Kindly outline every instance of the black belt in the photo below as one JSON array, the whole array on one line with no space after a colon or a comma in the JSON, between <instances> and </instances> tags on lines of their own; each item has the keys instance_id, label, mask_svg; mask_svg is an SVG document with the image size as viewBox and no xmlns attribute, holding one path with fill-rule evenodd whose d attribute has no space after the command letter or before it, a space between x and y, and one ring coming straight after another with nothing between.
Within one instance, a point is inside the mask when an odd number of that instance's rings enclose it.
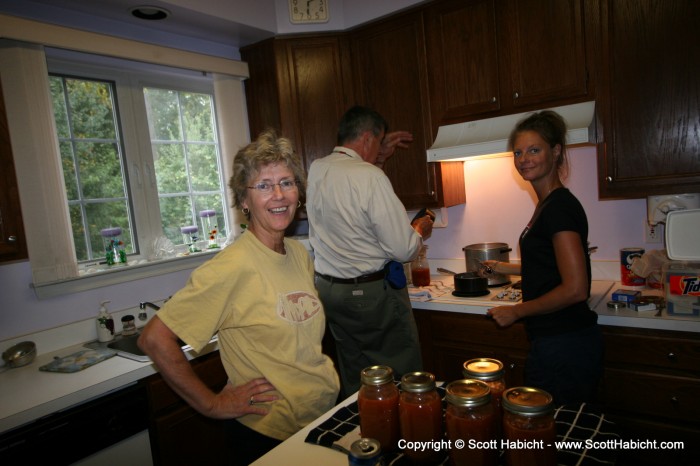
<instances>
[{"instance_id":1,"label":"black belt","mask_svg":"<svg viewBox=\"0 0 700 466\"><path fill-rule=\"evenodd\" d=\"M384 270L382 270L369 274L363 275L353 278L348 279L346 278L338 278L318 273L315 275L332 283L347 284L353 284L371 282L384 279L385 278L385 274Z\"/></svg>"}]
</instances>

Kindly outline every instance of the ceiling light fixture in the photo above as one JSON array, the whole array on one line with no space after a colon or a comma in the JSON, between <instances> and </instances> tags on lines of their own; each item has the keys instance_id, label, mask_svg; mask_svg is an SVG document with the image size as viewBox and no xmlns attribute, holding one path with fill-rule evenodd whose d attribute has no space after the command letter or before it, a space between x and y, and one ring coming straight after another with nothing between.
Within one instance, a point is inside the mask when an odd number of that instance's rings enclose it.
<instances>
[{"instance_id":1,"label":"ceiling light fixture","mask_svg":"<svg viewBox=\"0 0 700 466\"><path fill-rule=\"evenodd\" d=\"M170 12L166 9L157 6L145 5L133 7L129 10L132 15L137 18L145 20L164 20L170 16Z\"/></svg>"}]
</instances>

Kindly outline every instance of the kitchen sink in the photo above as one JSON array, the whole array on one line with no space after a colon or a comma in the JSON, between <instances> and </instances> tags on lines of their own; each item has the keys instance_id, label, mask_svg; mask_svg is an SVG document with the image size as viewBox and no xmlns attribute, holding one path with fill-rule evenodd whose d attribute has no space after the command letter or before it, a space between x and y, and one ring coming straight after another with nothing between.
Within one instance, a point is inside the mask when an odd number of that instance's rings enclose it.
<instances>
[{"instance_id":1,"label":"kitchen sink","mask_svg":"<svg viewBox=\"0 0 700 466\"><path fill-rule=\"evenodd\" d=\"M103 348L108 348L114 350L118 356L142 362L149 362L150 358L138 347L137 342L140 333L128 336L116 335L114 341L106 343L96 341L86 344L85 346L92 349ZM191 348L183 341L178 339L179 344L184 351Z\"/></svg>"}]
</instances>

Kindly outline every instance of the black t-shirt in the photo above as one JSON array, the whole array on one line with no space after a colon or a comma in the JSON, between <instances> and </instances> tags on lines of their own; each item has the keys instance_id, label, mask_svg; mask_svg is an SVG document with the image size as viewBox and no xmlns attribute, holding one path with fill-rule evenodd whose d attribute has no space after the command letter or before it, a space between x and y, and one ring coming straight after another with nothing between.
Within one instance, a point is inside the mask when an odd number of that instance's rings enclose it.
<instances>
[{"instance_id":1,"label":"black t-shirt","mask_svg":"<svg viewBox=\"0 0 700 466\"><path fill-rule=\"evenodd\" d=\"M591 273L590 259L587 253L588 243L588 226L586 214L578 199L566 188L558 188L551 193L540 205L533 218L520 237L522 285L523 300L528 301L539 297L561 284L561 276L558 269L552 239L555 233L563 231L572 231L579 234L586 259L586 270L590 291ZM588 327L597 322L597 314L590 310L586 300L555 312L524 318L525 325L530 338L564 333Z\"/></svg>"}]
</instances>

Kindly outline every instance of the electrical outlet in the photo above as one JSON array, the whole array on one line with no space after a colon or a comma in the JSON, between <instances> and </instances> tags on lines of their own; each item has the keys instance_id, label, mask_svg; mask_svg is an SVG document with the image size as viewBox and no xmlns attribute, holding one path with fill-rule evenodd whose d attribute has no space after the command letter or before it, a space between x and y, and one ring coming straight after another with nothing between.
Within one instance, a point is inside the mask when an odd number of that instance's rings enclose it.
<instances>
[{"instance_id":1,"label":"electrical outlet","mask_svg":"<svg viewBox=\"0 0 700 466\"><path fill-rule=\"evenodd\" d=\"M662 237L661 224L651 225L650 226L646 220L644 221L645 241L647 243L662 243Z\"/></svg>"}]
</instances>

